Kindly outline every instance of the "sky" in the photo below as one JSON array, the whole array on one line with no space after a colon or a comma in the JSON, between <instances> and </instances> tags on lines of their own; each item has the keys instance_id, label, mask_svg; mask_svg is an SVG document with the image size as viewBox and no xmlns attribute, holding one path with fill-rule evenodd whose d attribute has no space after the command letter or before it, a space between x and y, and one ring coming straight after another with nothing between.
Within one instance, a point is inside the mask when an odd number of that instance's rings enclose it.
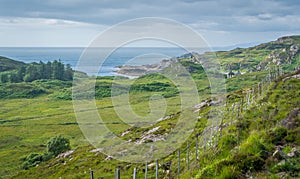
<instances>
[{"instance_id":1,"label":"sky","mask_svg":"<svg viewBox=\"0 0 300 179\"><path fill-rule=\"evenodd\" d=\"M300 0L191 0L122 0L51 0L47 1L37 0L0 0L0 47L86 47L100 34L108 28L114 25L134 18L151 17L169 18L184 24L198 32L207 42L211 47L221 47L265 42L277 39L282 36L300 34ZM124 36L129 32L123 31Z\"/></svg>"}]
</instances>

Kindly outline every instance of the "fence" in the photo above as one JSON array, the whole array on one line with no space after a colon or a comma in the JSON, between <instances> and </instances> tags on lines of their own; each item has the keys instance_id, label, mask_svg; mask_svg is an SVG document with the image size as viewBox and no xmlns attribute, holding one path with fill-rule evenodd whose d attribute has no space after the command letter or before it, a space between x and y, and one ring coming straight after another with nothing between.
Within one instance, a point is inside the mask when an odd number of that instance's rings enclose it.
<instances>
[{"instance_id":1,"label":"fence","mask_svg":"<svg viewBox=\"0 0 300 179\"><path fill-rule=\"evenodd\" d=\"M204 154L208 150L213 150L214 146L218 145L218 141L222 136L222 132L224 128L232 125L240 120L244 114L245 111L249 110L252 105L256 105L257 101L263 98L270 87L271 82L277 79L281 76L285 74L281 68L273 68L269 73L261 82L244 91L243 95L238 98L240 99L232 103L228 103L223 106L221 111L225 111L226 112L215 111L215 115L222 115L222 120L215 123L213 122L204 129L203 133L199 134L197 133L186 142L186 147L180 149L171 154L168 158L163 159L150 162L151 163L146 162L144 166L140 165L136 167L131 171L125 170L127 169L116 168L115 172L110 178L120 179L122 175L127 177L125 178L131 178L135 179L139 178L152 179L158 179L165 178L171 179L180 178L184 174L185 179L187 177L191 178L193 175L193 171L189 171L190 168L201 168L199 160L206 160L198 154ZM94 179L94 174L92 170L90 172L90 178ZM106 176L101 178L107 178Z\"/></svg>"}]
</instances>

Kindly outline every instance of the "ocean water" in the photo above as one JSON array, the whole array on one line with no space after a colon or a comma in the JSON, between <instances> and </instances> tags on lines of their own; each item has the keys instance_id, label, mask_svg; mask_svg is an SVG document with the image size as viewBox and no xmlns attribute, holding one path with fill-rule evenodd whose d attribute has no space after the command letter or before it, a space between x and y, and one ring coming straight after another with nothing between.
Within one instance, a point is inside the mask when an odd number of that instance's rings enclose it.
<instances>
[{"instance_id":1,"label":"ocean water","mask_svg":"<svg viewBox=\"0 0 300 179\"><path fill-rule=\"evenodd\" d=\"M99 48L91 50L85 51L85 48L81 48L51 47L52 48L44 47L39 48L33 47L0 47L0 56L7 57L18 61L22 61L26 63L37 62L41 61L45 62L57 60L61 60L65 64L69 64L75 69L83 69L83 71L89 74L95 74L95 71L91 72L86 68L78 68L79 60L84 61L87 66L93 66L95 62L100 61L104 61L99 71L97 71L97 75L102 76L106 76L119 75L114 72L118 66L125 65L141 65L158 63L161 60L173 57L177 57L182 55L188 53L186 50L179 48L157 48L159 47L151 48L142 48L126 47L120 48L114 51L107 56L102 55L113 49L105 48ZM89 53L89 57L90 58L81 58L84 52ZM201 49L199 50L195 49L195 51L201 53Z\"/></svg>"}]
</instances>

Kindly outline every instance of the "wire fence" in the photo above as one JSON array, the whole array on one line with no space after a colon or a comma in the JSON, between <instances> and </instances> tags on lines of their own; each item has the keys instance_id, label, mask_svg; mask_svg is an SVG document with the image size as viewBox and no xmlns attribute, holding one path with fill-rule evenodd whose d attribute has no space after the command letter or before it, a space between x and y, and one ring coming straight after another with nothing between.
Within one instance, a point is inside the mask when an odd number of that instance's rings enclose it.
<instances>
[{"instance_id":1,"label":"wire fence","mask_svg":"<svg viewBox=\"0 0 300 179\"><path fill-rule=\"evenodd\" d=\"M286 74L281 68L275 68L270 70L268 75L259 83L254 85L248 89L234 102L225 104L222 108L223 113L217 110L212 114L222 116L222 120L217 123L212 122L206 127L202 133L198 133L193 136L185 143L185 147L179 149L173 153L167 158L149 162L147 162L143 165L137 165L133 170L129 170L124 167L117 167L113 175L105 175L105 177L97 176L97 178L113 178L117 179L124 178L131 178L135 179L139 178L152 179L178 179L184 175L184 178L192 178L194 173L189 169L201 168L199 161L208 160L210 159L204 159L203 153L214 150L216 145L218 145L218 141L222 136L223 129L237 123L241 119L242 119L245 112L255 105L266 95L271 83L280 77ZM90 172L90 178L92 179L96 178L92 170ZM238 134L237 133L239 139L239 132Z\"/></svg>"}]
</instances>

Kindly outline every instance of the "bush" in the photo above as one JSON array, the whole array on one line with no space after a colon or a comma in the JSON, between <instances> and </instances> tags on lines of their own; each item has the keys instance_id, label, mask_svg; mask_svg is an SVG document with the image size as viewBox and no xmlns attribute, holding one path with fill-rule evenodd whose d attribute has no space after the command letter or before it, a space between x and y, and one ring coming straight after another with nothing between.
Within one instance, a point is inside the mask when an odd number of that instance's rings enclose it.
<instances>
[{"instance_id":1,"label":"bush","mask_svg":"<svg viewBox=\"0 0 300 179\"><path fill-rule=\"evenodd\" d=\"M248 172L249 171L258 171L263 170L263 167L265 163L263 159L257 155L249 154L238 154L233 157L234 162L235 166L241 171L244 173Z\"/></svg>"},{"instance_id":2,"label":"bush","mask_svg":"<svg viewBox=\"0 0 300 179\"><path fill-rule=\"evenodd\" d=\"M32 98L46 93L46 91L45 89L40 87L33 84L27 83L29 84L23 83L12 83L10 84L4 84L0 85L0 98L4 99L19 98Z\"/></svg>"},{"instance_id":3,"label":"bush","mask_svg":"<svg viewBox=\"0 0 300 179\"><path fill-rule=\"evenodd\" d=\"M37 165L43 161L43 155L41 154L35 153L33 153L29 155L23 159L25 161L22 164L22 168L27 170L28 169L31 167L33 167Z\"/></svg>"},{"instance_id":4,"label":"bush","mask_svg":"<svg viewBox=\"0 0 300 179\"><path fill-rule=\"evenodd\" d=\"M59 100L72 100L72 93L71 89L60 89L62 90L58 90L60 91L49 96L51 97L51 98Z\"/></svg>"},{"instance_id":5,"label":"bush","mask_svg":"<svg viewBox=\"0 0 300 179\"><path fill-rule=\"evenodd\" d=\"M36 153L32 153L25 157L20 159L23 161L21 168L27 170L32 167L34 167L41 163L42 162L50 160L50 159L59 154L65 151L70 149L70 144L69 140L61 136L57 136L52 138L48 141L47 148L48 152L44 152L43 154Z\"/></svg>"},{"instance_id":6,"label":"bush","mask_svg":"<svg viewBox=\"0 0 300 179\"><path fill-rule=\"evenodd\" d=\"M59 135L59 136L54 137L49 140L47 144L47 149L49 153L50 154L54 156L56 156L61 153L71 149L69 139L63 137Z\"/></svg>"},{"instance_id":7,"label":"bush","mask_svg":"<svg viewBox=\"0 0 300 179\"><path fill-rule=\"evenodd\" d=\"M221 138L220 143L221 147L224 149L231 149L237 145L237 137L231 134L226 134L228 135L225 135Z\"/></svg>"},{"instance_id":8,"label":"bush","mask_svg":"<svg viewBox=\"0 0 300 179\"><path fill-rule=\"evenodd\" d=\"M270 142L275 145L277 145L281 144L285 142L284 139L287 135L287 129L282 127L278 127L276 128L272 131L270 131L269 136L268 134L266 140Z\"/></svg>"},{"instance_id":9,"label":"bush","mask_svg":"<svg viewBox=\"0 0 300 179\"><path fill-rule=\"evenodd\" d=\"M288 131L287 135L284 139L285 141L293 143L297 145L300 145L300 129L299 127L293 130Z\"/></svg>"},{"instance_id":10,"label":"bush","mask_svg":"<svg viewBox=\"0 0 300 179\"><path fill-rule=\"evenodd\" d=\"M238 179L242 178L242 174L240 172L236 171L236 169L232 166L226 166L228 167L224 167L222 170L220 175L215 178L220 179Z\"/></svg>"},{"instance_id":11,"label":"bush","mask_svg":"<svg viewBox=\"0 0 300 179\"><path fill-rule=\"evenodd\" d=\"M299 172L300 174L300 166L299 161L298 161L295 159L290 159L279 163L272 168L271 171L275 173L283 172L290 173L288 174L294 177L298 177L300 176Z\"/></svg>"}]
</instances>

